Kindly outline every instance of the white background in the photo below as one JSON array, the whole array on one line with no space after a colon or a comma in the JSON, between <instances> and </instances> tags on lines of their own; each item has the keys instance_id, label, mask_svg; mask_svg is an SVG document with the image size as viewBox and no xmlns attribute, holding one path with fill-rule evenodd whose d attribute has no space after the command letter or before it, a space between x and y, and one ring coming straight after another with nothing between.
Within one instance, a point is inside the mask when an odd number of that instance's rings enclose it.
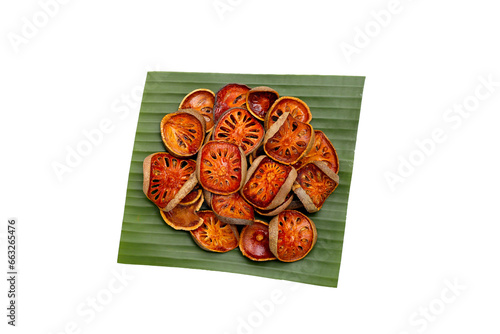
<instances>
[{"instance_id":1,"label":"white background","mask_svg":"<svg viewBox=\"0 0 500 334\"><path fill-rule=\"evenodd\" d=\"M243 0L153 1L69 1L52 8L51 16L45 15L39 1L3 1L0 10L1 34L1 110L0 129L1 161L1 268L6 273L6 218L19 218L19 271L18 328L6 326L7 281L0 280L1 333L385 333L499 333L500 302L499 158L500 55L498 11L492 0L458 1L401 0L394 8L390 1L257 1ZM130 160L139 108L135 99L125 102L137 86L143 86L147 70L297 74L366 75L339 284L335 289L240 275L173 268L120 265L116 263ZM86 140L84 132L94 130L105 118L111 120L111 129L74 168L59 180L53 168L55 162L64 164L69 152ZM440 129L445 139L428 147L425 156L416 142L427 142ZM469 103L472 111L462 119L446 110ZM398 175L398 167L403 176L392 190L386 178L389 172ZM347 58L340 48L348 43L358 50ZM382 16L378 24L373 13L386 13L393 10L390 18ZM489 92L479 78L495 81ZM40 26L30 36L26 21ZM417 163L403 169L401 159ZM367 41L358 32L370 28ZM13 36L25 38L21 44L12 43ZM94 311L89 304L94 299L101 302ZM224 13L214 7L226 3ZM114 278L117 274L126 276L122 282ZM118 106L129 113L115 113ZM484 98L474 98L478 89Z\"/></svg>"}]
</instances>

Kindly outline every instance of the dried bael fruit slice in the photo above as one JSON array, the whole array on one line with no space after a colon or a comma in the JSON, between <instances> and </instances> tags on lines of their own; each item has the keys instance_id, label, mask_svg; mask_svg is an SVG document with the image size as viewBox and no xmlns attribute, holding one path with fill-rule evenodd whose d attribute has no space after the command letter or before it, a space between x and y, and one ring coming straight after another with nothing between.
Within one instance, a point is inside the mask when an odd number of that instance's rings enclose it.
<instances>
[{"instance_id":1,"label":"dried bael fruit slice","mask_svg":"<svg viewBox=\"0 0 500 334\"><path fill-rule=\"evenodd\" d=\"M188 157L197 153L202 146L205 134L205 121L201 114L192 109L184 109L173 113L165 115L161 122L161 134L163 142L168 151L173 155L179 157Z\"/></svg>"},{"instance_id":2,"label":"dried bael fruit slice","mask_svg":"<svg viewBox=\"0 0 500 334\"><path fill-rule=\"evenodd\" d=\"M247 94L250 89L248 86L242 84L232 83L224 86L216 93L216 97L214 106L213 110L214 122L217 122L222 114L227 110L234 107L240 107L244 106L246 102L246 98Z\"/></svg>"},{"instance_id":3,"label":"dried bael fruit slice","mask_svg":"<svg viewBox=\"0 0 500 334\"><path fill-rule=\"evenodd\" d=\"M213 115L213 108L215 100L215 94L211 90L207 89L197 89L186 95L180 104L178 109L193 109L197 111L204 117L206 124L206 131L208 132L214 126Z\"/></svg>"},{"instance_id":4,"label":"dried bael fruit slice","mask_svg":"<svg viewBox=\"0 0 500 334\"><path fill-rule=\"evenodd\" d=\"M295 168L298 169L307 164L311 162L318 161L323 161L327 163L329 168L335 173L338 173L339 167L339 162L338 157L336 151L334 147L328 138L323 132L319 130L314 130L315 138L314 144L312 148L306 156L305 156L294 165Z\"/></svg>"},{"instance_id":5,"label":"dried bael fruit slice","mask_svg":"<svg viewBox=\"0 0 500 334\"><path fill-rule=\"evenodd\" d=\"M248 171L246 181L241 191L241 194L247 202L251 204L256 208L263 210L270 210L275 208L282 204L290 191L297 174L295 169L291 166L286 166L275 161L264 155L255 159Z\"/></svg>"},{"instance_id":6,"label":"dried bael fruit slice","mask_svg":"<svg viewBox=\"0 0 500 334\"><path fill-rule=\"evenodd\" d=\"M297 172L298 174L292 189L303 204L307 211L311 213L319 211L327 198L336 188L339 183L339 177L328 166L326 162L320 161L315 161L304 166Z\"/></svg>"},{"instance_id":7,"label":"dried bael fruit slice","mask_svg":"<svg viewBox=\"0 0 500 334\"><path fill-rule=\"evenodd\" d=\"M312 118L311 112L307 104L303 101L294 97L284 96L275 101L275 103L271 107L265 117L264 124L266 130L270 128L278 119L282 115L286 112L290 113L292 117L304 123L309 123Z\"/></svg>"},{"instance_id":8,"label":"dried bael fruit slice","mask_svg":"<svg viewBox=\"0 0 500 334\"><path fill-rule=\"evenodd\" d=\"M215 252L227 252L237 247L239 242L239 237L237 229L235 226L221 222L212 211L207 210L205 211L199 211L198 215L203 219L203 223L197 229L190 231L190 233L196 243L204 250Z\"/></svg>"},{"instance_id":9,"label":"dried bael fruit slice","mask_svg":"<svg viewBox=\"0 0 500 334\"><path fill-rule=\"evenodd\" d=\"M193 190L182 199L180 203L182 205L189 205L194 203L197 202L202 195L202 190L198 187L200 186L196 186Z\"/></svg>"},{"instance_id":10,"label":"dried bael fruit slice","mask_svg":"<svg viewBox=\"0 0 500 334\"><path fill-rule=\"evenodd\" d=\"M277 216L273 218L269 224L269 243L271 252L275 255L278 260L285 262L292 262L297 261L303 258L310 252L317 240L317 231L314 223L306 216L298 211L290 210L285 210Z\"/></svg>"},{"instance_id":11,"label":"dried bael fruit slice","mask_svg":"<svg viewBox=\"0 0 500 334\"><path fill-rule=\"evenodd\" d=\"M251 225L245 226L242 230L240 234L239 247L243 255L248 258L254 261L267 261L277 259L270 250L269 245L269 229L268 224L262 221L257 220Z\"/></svg>"},{"instance_id":12,"label":"dried bael fruit slice","mask_svg":"<svg viewBox=\"0 0 500 334\"><path fill-rule=\"evenodd\" d=\"M203 197L200 196L195 202L187 205L179 204L174 208L168 212L159 211L163 219L168 225L177 230L181 230L188 231L196 229L202 225L203 219L196 213L201 207L203 203Z\"/></svg>"},{"instance_id":13,"label":"dried bael fruit slice","mask_svg":"<svg viewBox=\"0 0 500 334\"><path fill-rule=\"evenodd\" d=\"M287 197L283 203L277 207L273 209L267 210L255 209L255 211L259 214L263 216L275 216L282 212L283 210L288 209L293 199L293 194L291 191L287 196Z\"/></svg>"},{"instance_id":14,"label":"dried bael fruit slice","mask_svg":"<svg viewBox=\"0 0 500 334\"><path fill-rule=\"evenodd\" d=\"M209 141L201 149L196 162L196 175L202 187L207 190L215 194L228 195L237 192L242 186L244 182L247 170L245 154L241 148L234 144L221 141Z\"/></svg>"},{"instance_id":15,"label":"dried bael fruit slice","mask_svg":"<svg viewBox=\"0 0 500 334\"><path fill-rule=\"evenodd\" d=\"M229 195L221 195L213 194L211 200L211 206L213 211L219 219L223 222L230 224L243 225L247 225L252 223L254 219L254 210L252 206L244 200L242 196L237 192Z\"/></svg>"},{"instance_id":16,"label":"dried bael fruit slice","mask_svg":"<svg viewBox=\"0 0 500 334\"><path fill-rule=\"evenodd\" d=\"M264 121L265 116L270 108L279 97L279 94L273 89L269 87L264 86L260 86L252 89L248 92L246 101L246 105L251 114L261 121Z\"/></svg>"},{"instance_id":17,"label":"dried bael fruit slice","mask_svg":"<svg viewBox=\"0 0 500 334\"><path fill-rule=\"evenodd\" d=\"M263 127L245 108L236 107L228 110L221 116L214 129L213 139L216 140L233 143L241 147L247 156L249 154L259 147L264 137L265 132Z\"/></svg>"},{"instance_id":18,"label":"dried bael fruit slice","mask_svg":"<svg viewBox=\"0 0 500 334\"><path fill-rule=\"evenodd\" d=\"M152 154L145 158L143 165L143 191L147 197L163 211L170 211L197 185L197 179L195 174L196 166L196 162L192 160L176 158L165 152L159 152Z\"/></svg>"},{"instance_id":19,"label":"dried bael fruit slice","mask_svg":"<svg viewBox=\"0 0 500 334\"><path fill-rule=\"evenodd\" d=\"M295 164L310 151L314 143L314 132L312 126L306 123L301 122L292 117L289 113L284 113L278 120L278 121L271 126L266 133L264 140L264 150L267 155L278 162L285 164Z\"/></svg>"}]
</instances>

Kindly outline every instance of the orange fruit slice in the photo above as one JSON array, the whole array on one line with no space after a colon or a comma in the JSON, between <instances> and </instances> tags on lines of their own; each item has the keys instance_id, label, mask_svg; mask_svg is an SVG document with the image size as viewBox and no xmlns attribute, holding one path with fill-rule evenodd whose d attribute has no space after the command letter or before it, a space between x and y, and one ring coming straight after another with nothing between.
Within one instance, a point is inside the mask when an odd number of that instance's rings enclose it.
<instances>
[{"instance_id":1,"label":"orange fruit slice","mask_svg":"<svg viewBox=\"0 0 500 334\"><path fill-rule=\"evenodd\" d=\"M241 147L246 155L249 154L258 148L264 137L265 132L263 127L245 108L236 107L228 110L221 116L214 130L213 139L233 143Z\"/></svg>"},{"instance_id":2,"label":"orange fruit slice","mask_svg":"<svg viewBox=\"0 0 500 334\"><path fill-rule=\"evenodd\" d=\"M275 102L271 107L265 117L264 124L265 128L268 129L278 120L278 118L286 112L290 113L292 117L303 123L309 123L312 118L312 114L307 104L303 101L298 98L288 96L284 96L275 101Z\"/></svg>"},{"instance_id":3,"label":"orange fruit slice","mask_svg":"<svg viewBox=\"0 0 500 334\"><path fill-rule=\"evenodd\" d=\"M196 186L197 182L195 172L196 168L196 164L195 160L181 159L173 156L165 152L157 152L146 157L143 163L143 191L148 198L162 211L170 211Z\"/></svg>"},{"instance_id":4,"label":"orange fruit slice","mask_svg":"<svg viewBox=\"0 0 500 334\"><path fill-rule=\"evenodd\" d=\"M297 177L292 188L296 195L303 204L307 211L311 213L319 211L326 200L339 184L339 177L328 166L326 162L322 161L316 161L303 166L297 173Z\"/></svg>"},{"instance_id":5,"label":"orange fruit slice","mask_svg":"<svg viewBox=\"0 0 500 334\"><path fill-rule=\"evenodd\" d=\"M241 148L234 144L221 141L210 141L201 148L197 160L196 175L202 187L208 191L216 194L227 195L237 192L243 184L245 179L247 168L245 154Z\"/></svg>"},{"instance_id":6,"label":"orange fruit slice","mask_svg":"<svg viewBox=\"0 0 500 334\"><path fill-rule=\"evenodd\" d=\"M242 196L237 192L229 195L221 195L213 194L211 200L211 206L213 211L219 219L223 222L230 224L243 225L247 225L252 223L254 219L254 210L252 206L244 200Z\"/></svg>"},{"instance_id":7,"label":"orange fruit slice","mask_svg":"<svg viewBox=\"0 0 500 334\"><path fill-rule=\"evenodd\" d=\"M314 132L312 126L306 123L301 122L292 117L289 113L284 113L278 120L278 121L271 126L266 133L264 140L264 150L267 155L278 162L285 164L295 164L303 157L309 153L314 143Z\"/></svg>"},{"instance_id":8,"label":"orange fruit slice","mask_svg":"<svg viewBox=\"0 0 500 334\"><path fill-rule=\"evenodd\" d=\"M298 211L290 210L285 210L277 216L273 218L269 224L269 243L271 252L275 255L278 260L285 262L293 262L304 258L310 252L317 240L317 231L314 223L306 216Z\"/></svg>"},{"instance_id":9,"label":"orange fruit slice","mask_svg":"<svg viewBox=\"0 0 500 334\"><path fill-rule=\"evenodd\" d=\"M244 256L254 261L267 261L277 259L270 250L269 245L269 229L268 224L262 221L257 220L252 224L244 227L240 234L239 246L240 250Z\"/></svg>"},{"instance_id":10,"label":"orange fruit slice","mask_svg":"<svg viewBox=\"0 0 500 334\"><path fill-rule=\"evenodd\" d=\"M279 94L273 89L269 87L264 86L260 86L252 89L248 92L246 101L246 105L250 113L260 121L264 121L265 116L270 108L279 97Z\"/></svg>"},{"instance_id":11,"label":"orange fruit slice","mask_svg":"<svg viewBox=\"0 0 500 334\"><path fill-rule=\"evenodd\" d=\"M282 204L290 191L296 176L296 170L291 166L286 166L275 161L266 156L261 156L255 159L248 171L247 175L247 179L240 193L245 199L248 202L258 209L265 210L270 210L275 208Z\"/></svg>"},{"instance_id":12,"label":"orange fruit slice","mask_svg":"<svg viewBox=\"0 0 500 334\"><path fill-rule=\"evenodd\" d=\"M207 251L218 252L227 252L237 247L239 242L239 237L237 229L232 225L221 222L212 211L208 210L204 211L199 211L198 214L203 220L203 222L197 229L190 231L190 233L196 243L203 249Z\"/></svg>"},{"instance_id":13,"label":"orange fruit slice","mask_svg":"<svg viewBox=\"0 0 500 334\"><path fill-rule=\"evenodd\" d=\"M319 130L314 130L314 143L311 149L308 154L298 161L294 166L297 170L298 169L307 164L316 161L323 161L327 163L329 168L335 173L338 173L339 169L339 161L337 153L334 147L327 136L323 132Z\"/></svg>"},{"instance_id":14,"label":"orange fruit slice","mask_svg":"<svg viewBox=\"0 0 500 334\"><path fill-rule=\"evenodd\" d=\"M213 108L215 100L215 94L211 90L205 89L196 89L185 96L179 106L179 109L193 109L197 111L204 117L206 125L206 131L208 132L214 126L213 113Z\"/></svg>"},{"instance_id":15,"label":"orange fruit slice","mask_svg":"<svg viewBox=\"0 0 500 334\"><path fill-rule=\"evenodd\" d=\"M234 107L243 107L246 102L246 98L247 94L250 89L248 86L240 84L234 83L230 83L221 88L216 94L215 104L213 110L214 122L217 122L222 114L227 110Z\"/></svg>"},{"instance_id":16,"label":"orange fruit slice","mask_svg":"<svg viewBox=\"0 0 500 334\"><path fill-rule=\"evenodd\" d=\"M205 120L197 111L190 109L184 109L164 116L161 122L161 133L163 142L168 152L177 157L188 157L197 153L202 146L205 135Z\"/></svg>"}]
</instances>

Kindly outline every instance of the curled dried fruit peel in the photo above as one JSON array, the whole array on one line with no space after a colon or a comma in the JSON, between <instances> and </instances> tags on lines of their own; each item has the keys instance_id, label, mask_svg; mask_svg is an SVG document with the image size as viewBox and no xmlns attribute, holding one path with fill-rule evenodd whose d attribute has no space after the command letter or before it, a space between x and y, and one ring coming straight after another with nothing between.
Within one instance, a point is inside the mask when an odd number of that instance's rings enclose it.
<instances>
[{"instance_id":1,"label":"curled dried fruit peel","mask_svg":"<svg viewBox=\"0 0 500 334\"><path fill-rule=\"evenodd\" d=\"M269 249L269 228L267 223L256 219L251 225L248 225L243 228L240 234L239 247L242 254L246 257L254 261L264 261L275 260L276 258Z\"/></svg>"},{"instance_id":2,"label":"curled dried fruit peel","mask_svg":"<svg viewBox=\"0 0 500 334\"><path fill-rule=\"evenodd\" d=\"M202 115L194 109L184 109L176 112L165 115L162 120L160 126L162 140L168 152L174 156L179 157L189 157L195 155L202 146L205 134L205 121Z\"/></svg>"},{"instance_id":3,"label":"curled dried fruit peel","mask_svg":"<svg viewBox=\"0 0 500 334\"><path fill-rule=\"evenodd\" d=\"M297 174L295 169L291 166L287 166L279 163L264 155L254 160L247 173L246 181L240 192L244 199L258 209L265 210L270 210L275 208L282 204L290 191Z\"/></svg>"},{"instance_id":4,"label":"curled dried fruit peel","mask_svg":"<svg viewBox=\"0 0 500 334\"><path fill-rule=\"evenodd\" d=\"M301 122L295 119L288 113L284 113L267 131L265 136L263 145L265 153L271 158L281 163L288 165L296 164L300 159L307 155L314 145L314 132L312 126L309 124Z\"/></svg>"},{"instance_id":5,"label":"curled dried fruit peel","mask_svg":"<svg viewBox=\"0 0 500 334\"><path fill-rule=\"evenodd\" d=\"M260 86L251 89L247 94L246 103L247 108L250 113L260 121L264 121L266 114L270 108L279 97L279 94L273 89L269 87L265 86Z\"/></svg>"},{"instance_id":6,"label":"curled dried fruit peel","mask_svg":"<svg viewBox=\"0 0 500 334\"><path fill-rule=\"evenodd\" d=\"M300 212L293 210L285 210L270 221L269 226L269 244L271 252L275 255L278 260L285 262L294 262L303 259L311 251L315 244L317 239L317 231L314 222L309 218Z\"/></svg>"},{"instance_id":7,"label":"curled dried fruit peel","mask_svg":"<svg viewBox=\"0 0 500 334\"><path fill-rule=\"evenodd\" d=\"M286 209L289 209L294 197L292 192L287 195L287 197L284 202L280 205L273 209L267 210L255 209L255 211L259 214L263 216L271 216L273 217L277 215Z\"/></svg>"},{"instance_id":8,"label":"curled dried fruit peel","mask_svg":"<svg viewBox=\"0 0 500 334\"><path fill-rule=\"evenodd\" d=\"M297 173L297 178L293 185L292 189L304 206L306 210L310 213L316 212L320 210L326 200L333 192L337 187L339 183L339 176L331 170L326 162L322 161L316 161L303 166Z\"/></svg>"},{"instance_id":9,"label":"curled dried fruit peel","mask_svg":"<svg viewBox=\"0 0 500 334\"><path fill-rule=\"evenodd\" d=\"M181 203L168 212L159 211L165 223L177 230L181 230L188 231L194 230L201 226L203 219L196 213L201 207L203 203L204 198L200 195L195 202L188 204L183 204Z\"/></svg>"},{"instance_id":10,"label":"curled dried fruit peel","mask_svg":"<svg viewBox=\"0 0 500 334\"><path fill-rule=\"evenodd\" d=\"M196 164L195 160L177 158L165 152L158 152L147 156L143 162L143 192L159 209L166 212L172 210L185 196L191 192L198 182L195 174Z\"/></svg>"},{"instance_id":11,"label":"curled dried fruit peel","mask_svg":"<svg viewBox=\"0 0 500 334\"><path fill-rule=\"evenodd\" d=\"M207 132L212 129L214 125L213 114L213 108L215 100L215 93L208 89L196 89L185 96L179 106L179 109L193 109L197 111L204 117L206 124L206 130Z\"/></svg>"},{"instance_id":12,"label":"curled dried fruit peel","mask_svg":"<svg viewBox=\"0 0 500 334\"><path fill-rule=\"evenodd\" d=\"M256 150L262 142L265 132L261 123L254 117L250 113L246 108L236 107L228 110L221 115L213 131L213 140L225 141L231 143L233 143L241 147L246 155L248 155Z\"/></svg>"},{"instance_id":13,"label":"curled dried fruit peel","mask_svg":"<svg viewBox=\"0 0 500 334\"><path fill-rule=\"evenodd\" d=\"M229 251L237 247L239 243L239 236L237 228L235 226L221 222L211 210L198 211L198 215L203 219L203 223L196 229L189 232L196 244L206 251L216 252L220 253Z\"/></svg>"},{"instance_id":14,"label":"curled dried fruit peel","mask_svg":"<svg viewBox=\"0 0 500 334\"><path fill-rule=\"evenodd\" d=\"M247 164L244 152L241 148L234 144L220 141L208 141L199 152L196 164L196 175L202 187L206 190L215 194L228 195L239 191L243 185L245 180L247 169Z\"/></svg>"}]
</instances>

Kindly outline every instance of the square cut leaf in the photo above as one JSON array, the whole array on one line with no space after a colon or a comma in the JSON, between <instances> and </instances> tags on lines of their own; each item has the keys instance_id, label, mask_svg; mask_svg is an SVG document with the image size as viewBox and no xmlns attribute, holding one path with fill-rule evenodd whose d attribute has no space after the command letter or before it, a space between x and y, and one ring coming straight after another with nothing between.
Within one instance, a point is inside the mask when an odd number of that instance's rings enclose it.
<instances>
[{"instance_id":1,"label":"square cut leaf","mask_svg":"<svg viewBox=\"0 0 500 334\"><path fill-rule=\"evenodd\" d=\"M331 287L336 287L338 282L347 209L362 96L365 78L356 76L303 75L236 74L172 72L149 72L146 80L132 155L118 256L118 263L177 267L237 273ZM274 89L282 96L298 97L309 105L313 117L311 124L314 129L323 131L335 147L339 157L339 172L340 184L317 213L307 215L315 222L318 232L318 240L312 251L302 260L290 264L277 261L255 262L244 257L238 249L223 254L204 251L195 244L188 232L174 230L164 222L156 206L146 198L142 191L142 164L145 157L152 153L165 151L160 132L160 122L164 115L176 111L185 94L199 88L210 89L215 93L227 83L242 83L251 87L268 86ZM266 221L273 217L262 217Z\"/></svg>"}]
</instances>

